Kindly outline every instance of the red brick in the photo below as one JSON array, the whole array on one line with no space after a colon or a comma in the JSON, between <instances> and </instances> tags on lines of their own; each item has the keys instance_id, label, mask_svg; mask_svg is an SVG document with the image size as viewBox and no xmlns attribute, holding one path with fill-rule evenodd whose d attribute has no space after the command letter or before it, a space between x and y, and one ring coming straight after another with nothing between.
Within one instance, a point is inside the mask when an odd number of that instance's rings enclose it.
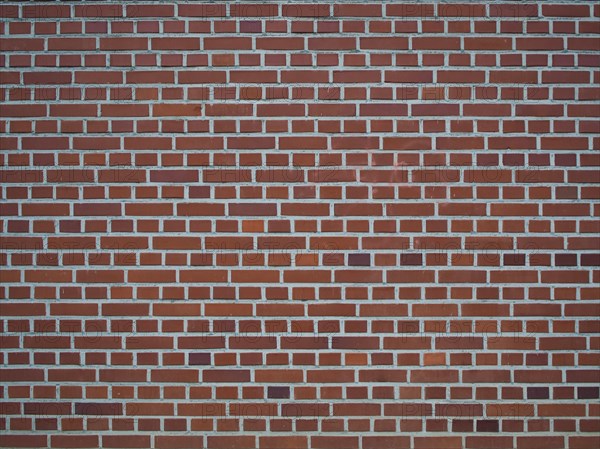
<instances>
[{"instance_id":1,"label":"red brick","mask_svg":"<svg viewBox=\"0 0 600 449\"><path fill-rule=\"evenodd\" d=\"M598 5L587 2L312 2L121 3L102 1L87 4L0 4L2 63L0 121L0 280L2 412L0 447L251 448L596 448L598 405L600 242L598 173L600 142Z\"/></svg>"}]
</instances>

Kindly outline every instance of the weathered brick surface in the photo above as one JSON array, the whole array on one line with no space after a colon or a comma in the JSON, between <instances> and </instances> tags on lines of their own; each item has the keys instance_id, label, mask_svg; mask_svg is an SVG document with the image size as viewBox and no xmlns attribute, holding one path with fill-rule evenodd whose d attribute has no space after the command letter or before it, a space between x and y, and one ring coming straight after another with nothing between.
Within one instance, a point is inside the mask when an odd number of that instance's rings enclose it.
<instances>
[{"instance_id":1,"label":"weathered brick surface","mask_svg":"<svg viewBox=\"0 0 600 449\"><path fill-rule=\"evenodd\" d=\"M586 1L508 2L362 2L320 0L314 2L30 2L1 4L0 208L1 446L43 448L473 448L595 448L600 446L599 307L600 5Z\"/></svg>"}]
</instances>

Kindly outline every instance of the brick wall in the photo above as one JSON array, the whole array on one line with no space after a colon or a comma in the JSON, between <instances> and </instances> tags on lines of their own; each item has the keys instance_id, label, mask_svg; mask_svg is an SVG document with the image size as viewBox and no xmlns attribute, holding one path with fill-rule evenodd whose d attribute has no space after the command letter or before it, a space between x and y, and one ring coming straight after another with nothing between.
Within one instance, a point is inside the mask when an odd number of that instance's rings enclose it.
<instances>
[{"instance_id":1,"label":"brick wall","mask_svg":"<svg viewBox=\"0 0 600 449\"><path fill-rule=\"evenodd\" d=\"M2 330L0 446L43 448L411 448L530 449L593 448L600 446L599 361L599 196L600 100L599 5L589 2L378 3L322 1L306 4L296 2L130 3L3 3L0 7L1 90L0 321Z\"/></svg>"}]
</instances>

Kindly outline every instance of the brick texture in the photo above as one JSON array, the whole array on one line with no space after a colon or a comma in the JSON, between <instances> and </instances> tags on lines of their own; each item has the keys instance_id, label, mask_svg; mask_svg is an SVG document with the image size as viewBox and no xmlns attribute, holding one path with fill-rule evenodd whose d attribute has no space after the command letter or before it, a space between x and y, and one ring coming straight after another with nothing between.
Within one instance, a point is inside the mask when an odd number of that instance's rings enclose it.
<instances>
[{"instance_id":1,"label":"brick texture","mask_svg":"<svg viewBox=\"0 0 600 449\"><path fill-rule=\"evenodd\" d=\"M587 1L363 2L319 0L315 2L5 2L0 5L0 131L0 176L1 448L54 448L523 449L600 448L600 287L600 168L600 5Z\"/></svg>"}]
</instances>

